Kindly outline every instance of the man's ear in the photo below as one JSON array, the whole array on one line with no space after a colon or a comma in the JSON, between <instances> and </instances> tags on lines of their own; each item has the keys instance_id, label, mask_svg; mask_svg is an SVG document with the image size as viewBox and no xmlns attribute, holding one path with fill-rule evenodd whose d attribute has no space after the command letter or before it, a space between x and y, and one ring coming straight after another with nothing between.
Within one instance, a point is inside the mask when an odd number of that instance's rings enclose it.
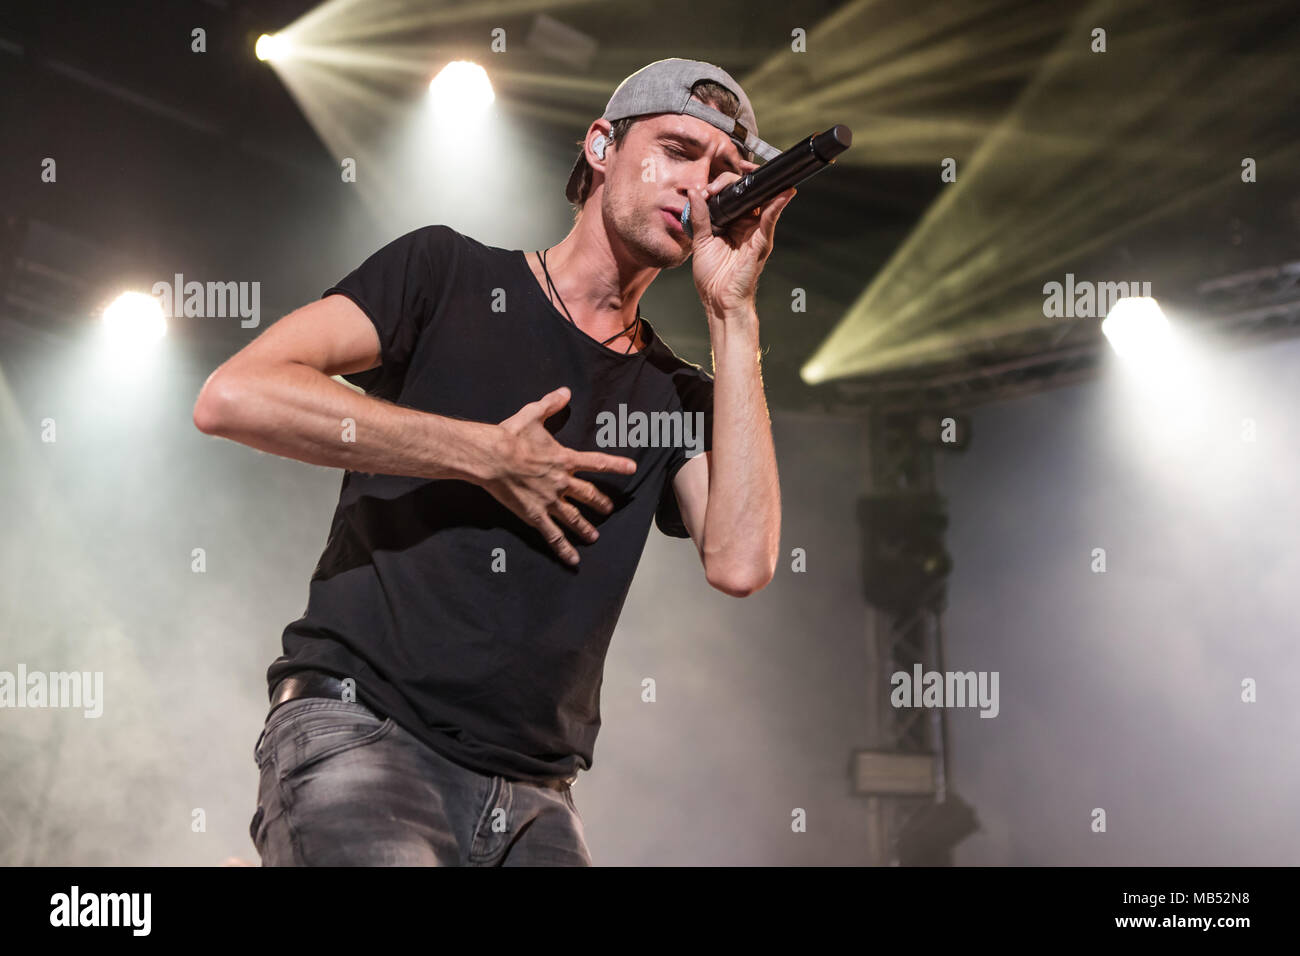
<instances>
[{"instance_id":1,"label":"man's ear","mask_svg":"<svg viewBox=\"0 0 1300 956\"><path fill-rule=\"evenodd\" d=\"M607 121L601 120L597 120L589 130L588 139L589 145L595 141L597 137L603 137L607 147L613 143L613 134L612 127Z\"/></svg>"},{"instance_id":2,"label":"man's ear","mask_svg":"<svg viewBox=\"0 0 1300 956\"><path fill-rule=\"evenodd\" d=\"M615 146L612 129L608 122L603 120L598 120L589 128L587 144L591 155L587 155L587 161L593 172L604 173L604 169L597 166L597 162L602 165L608 157L610 147ZM600 142L602 136L604 141L604 156L595 148Z\"/></svg>"}]
</instances>

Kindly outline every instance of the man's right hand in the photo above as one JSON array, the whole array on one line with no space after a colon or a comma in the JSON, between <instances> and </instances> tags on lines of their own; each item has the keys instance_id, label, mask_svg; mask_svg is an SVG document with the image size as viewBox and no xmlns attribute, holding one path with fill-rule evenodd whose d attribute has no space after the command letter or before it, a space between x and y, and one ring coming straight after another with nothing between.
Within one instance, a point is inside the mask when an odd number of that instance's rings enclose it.
<instances>
[{"instance_id":1,"label":"man's right hand","mask_svg":"<svg viewBox=\"0 0 1300 956\"><path fill-rule=\"evenodd\" d=\"M562 386L500 424L446 417L362 395L329 377L378 368L383 354L376 326L347 295L333 294L303 307L274 323L210 376L194 406L194 423L199 430L267 452L313 464L365 473L468 481L482 486L517 516L539 530L552 549L565 561L576 566L578 555L552 517L590 542L596 531L566 496L608 515L613 503L590 483L573 477L573 471L635 473L637 463L632 458L569 449L556 442L543 423L567 404L571 393Z\"/></svg>"},{"instance_id":2,"label":"man's right hand","mask_svg":"<svg viewBox=\"0 0 1300 956\"><path fill-rule=\"evenodd\" d=\"M567 404L571 396L568 387L560 387L536 401L523 406L516 414L500 423L504 436L498 457L496 474L480 484L508 509L539 531L558 556L571 565L579 564L579 556L556 521L579 534L590 543L598 538L598 532L567 497L589 505L604 514L612 513L613 503L591 483L573 476L575 471L633 474L637 467L634 459L597 452L581 452L570 449L556 441L543 423Z\"/></svg>"}]
</instances>

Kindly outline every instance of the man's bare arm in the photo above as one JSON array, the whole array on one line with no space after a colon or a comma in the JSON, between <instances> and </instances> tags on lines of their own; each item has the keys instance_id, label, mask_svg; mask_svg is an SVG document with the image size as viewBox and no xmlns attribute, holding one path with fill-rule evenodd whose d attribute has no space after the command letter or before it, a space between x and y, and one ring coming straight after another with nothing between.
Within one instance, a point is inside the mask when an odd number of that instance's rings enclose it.
<instances>
[{"instance_id":1,"label":"man's bare arm","mask_svg":"<svg viewBox=\"0 0 1300 956\"><path fill-rule=\"evenodd\" d=\"M697 545L709 585L734 597L744 597L763 589L773 578L779 556L781 512L779 483L770 420L760 379L757 315L752 313L748 318L732 317L726 326L710 317L714 359L714 402L713 449L682 465L673 484L684 523Z\"/></svg>"},{"instance_id":2,"label":"man's bare arm","mask_svg":"<svg viewBox=\"0 0 1300 956\"><path fill-rule=\"evenodd\" d=\"M633 473L636 463L630 458L564 448L546 430L543 422L566 404L569 394L558 390L527 406L501 424L464 421L406 408L352 391L329 376L373 369L381 360L380 338L368 317L346 296L332 295L289 313L215 371L203 386L192 413L198 430L308 463L369 473L466 480L481 485L513 512L539 530L557 555L575 565L579 557L553 518L592 541L596 531L566 496L608 513L613 503L590 483L572 476L573 471Z\"/></svg>"},{"instance_id":3,"label":"man's bare arm","mask_svg":"<svg viewBox=\"0 0 1300 956\"><path fill-rule=\"evenodd\" d=\"M405 408L354 391L329 376L373 369L380 362L380 342L374 325L347 296L333 295L289 313L215 371L203 386L194 409L194 422L200 431L308 463L364 472L432 478L456 478L478 481L491 477L497 428L490 424L460 421Z\"/></svg>"}]
</instances>

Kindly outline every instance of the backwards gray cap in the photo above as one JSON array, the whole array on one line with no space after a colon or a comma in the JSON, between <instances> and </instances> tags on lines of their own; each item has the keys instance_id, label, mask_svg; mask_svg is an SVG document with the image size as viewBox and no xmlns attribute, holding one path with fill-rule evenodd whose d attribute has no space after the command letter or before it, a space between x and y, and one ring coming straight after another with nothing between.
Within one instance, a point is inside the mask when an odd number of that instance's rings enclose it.
<instances>
[{"instance_id":1,"label":"backwards gray cap","mask_svg":"<svg viewBox=\"0 0 1300 956\"><path fill-rule=\"evenodd\" d=\"M755 156L770 161L782 152L758 138L757 125L750 101L741 87L727 72L716 66L702 61L672 58L653 62L625 78L615 89L601 118L611 122L626 118L659 113L673 113L691 115L716 127L731 136L743 156L753 161ZM740 104L739 117L734 119L691 97L691 87L700 80L712 80L727 88L736 96ZM584 166L588 166L584 148L579 153L566 187L566 197L575 204L581 201L578 188Z\"/></svg>"}]
</instances>

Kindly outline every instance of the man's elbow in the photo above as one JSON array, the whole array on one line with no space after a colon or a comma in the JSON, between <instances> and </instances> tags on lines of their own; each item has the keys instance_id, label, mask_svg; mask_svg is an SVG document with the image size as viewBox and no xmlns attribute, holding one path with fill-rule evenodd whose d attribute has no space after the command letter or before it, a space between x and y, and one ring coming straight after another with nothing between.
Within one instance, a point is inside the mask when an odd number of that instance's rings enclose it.
<instances>
[{"instance_id":1,"label":"man's elbow","mask_svg":"<svg viewBox=\"0 0 1300 956\"><path fill-rule=\"evenodd\" d=\"M224 377L215 372L203 386L197 399L193 411L193 421L196 428L204 434L220 436L228 426L232 407L235 403L232 386Z\"/></svg>"},{"instance_id":2,"label":"man's elbow","mask_svg":"<svg viewBox=\"0 0 1300 956\"><path fill-rule=\"evenodd\" d=\"M763 569L754 568L748 569L721 569L717 570L706 568L706 578L710 586L730 596L740 598L747 597L766 587L774 575L774 567L770 567Z\"/></svg>"}]
</instances>

